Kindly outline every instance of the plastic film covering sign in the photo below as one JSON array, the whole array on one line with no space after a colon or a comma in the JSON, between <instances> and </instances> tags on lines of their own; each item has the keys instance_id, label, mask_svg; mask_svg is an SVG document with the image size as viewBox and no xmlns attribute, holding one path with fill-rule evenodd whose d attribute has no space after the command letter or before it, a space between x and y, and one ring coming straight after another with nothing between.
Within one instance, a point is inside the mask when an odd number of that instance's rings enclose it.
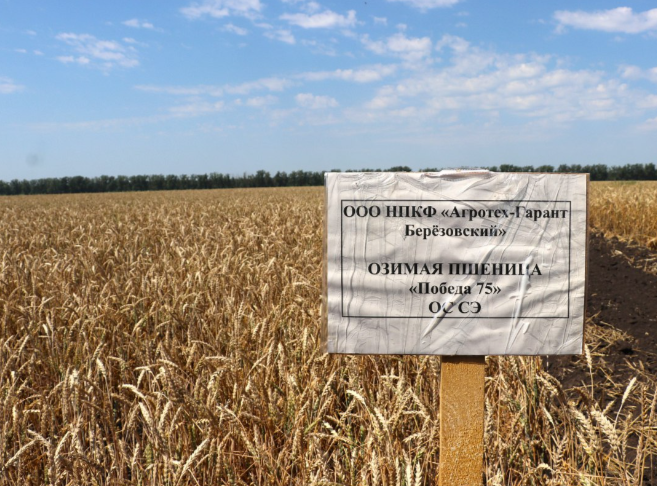
<instances>
[{"instance_id":1,"label":"plastic film covering sign","mask_svg":"<svg viewBox=\"0 0 657 486\"><path fill-rule=\"evenodd\" d=\"M585 303L588 175L580 174L493 173L486 171L445 171L437 173L328 173L326 177L325 294L324 340L327 352L354 354L508 355L541 355L578 354L582 352Z\"/></svg>"}]
</instances>

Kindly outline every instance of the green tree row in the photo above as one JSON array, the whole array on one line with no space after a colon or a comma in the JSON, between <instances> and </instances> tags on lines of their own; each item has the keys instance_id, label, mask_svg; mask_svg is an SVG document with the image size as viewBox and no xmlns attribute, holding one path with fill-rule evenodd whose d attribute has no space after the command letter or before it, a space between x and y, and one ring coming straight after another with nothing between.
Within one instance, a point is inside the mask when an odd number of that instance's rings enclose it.
<instances>
[{"instance_id":1,"label":"green tree row","mask_svg":"<svg viewBox=\"0 0 657 486\"><path fill-rule=\"evenodd\" d=\"M9 182L0 181L0 195L85 193L168 190L233 188L306 186L321 186L324 182L324 172L305 171L277 172L272 176L268 171L260 170L253 174L246 174L239 176L217 173L194 175L150 175L85 177L81 176L27 180L13 180ZM657 169L653 163L647 164L631 164L609 167L605 165L561 165L556 167L545 165L537 167L529 166L518 166L506 164L487 168L492 171L507 172L590 173L592 181L621 180L657 180ZM388 169L367 169L346 172L370 172L375 171L410 172L412 168L405 166L398 166ZM440 171L436 168L428 168L421 171Z\"/></svg>"}]
</instances>

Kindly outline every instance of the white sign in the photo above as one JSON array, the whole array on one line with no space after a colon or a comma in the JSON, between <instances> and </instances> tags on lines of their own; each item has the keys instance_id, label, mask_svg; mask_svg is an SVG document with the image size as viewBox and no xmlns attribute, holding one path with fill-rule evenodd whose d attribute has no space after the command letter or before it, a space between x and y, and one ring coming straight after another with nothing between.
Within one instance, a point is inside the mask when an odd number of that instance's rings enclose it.
<instances>
[{"instance_id":1,"label":"white sign","mask_svg":"<svg viewBox=\"0 0 657 486\"><path fill-rule=\"evenodd\" d=\"M583 343L587 234L587 174L565 174L494 173L486 171L445 171L438 173L330 173L326 175L327 221L326 248L327 282L327 325L325 336L328 353L369 354L498 355L536 355L581 354Z\"/></svg>"}]
</instances>

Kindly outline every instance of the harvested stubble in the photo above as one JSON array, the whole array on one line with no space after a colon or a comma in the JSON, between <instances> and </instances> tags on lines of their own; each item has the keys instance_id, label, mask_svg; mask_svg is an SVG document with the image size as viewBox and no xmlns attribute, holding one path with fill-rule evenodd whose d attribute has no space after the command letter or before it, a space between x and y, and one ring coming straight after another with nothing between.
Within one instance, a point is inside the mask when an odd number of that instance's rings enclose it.
<instances>
[{"instance_id":1,"label":"harvested stubble","mask_svg":"<svg viewBox=\"0 0 657 486\"><path fill-rule=\"evenodd\" d=\"M322 189L274 189L1 198L0 203L0 484L130 484L139 485L226 484L299 485L328 484L434 485L438 463L440 359L432 357L343 357L322 355L319 344L322 207ZM624 395L625 384L612 405L603 409L584 388L578 401L569 400L557 381L542 369L540 358L489 358L486 398L486 473L489 484L572 484L639 485L647 452L657 448L656 384L637 380Z\"/></svg>"}]
</instances>

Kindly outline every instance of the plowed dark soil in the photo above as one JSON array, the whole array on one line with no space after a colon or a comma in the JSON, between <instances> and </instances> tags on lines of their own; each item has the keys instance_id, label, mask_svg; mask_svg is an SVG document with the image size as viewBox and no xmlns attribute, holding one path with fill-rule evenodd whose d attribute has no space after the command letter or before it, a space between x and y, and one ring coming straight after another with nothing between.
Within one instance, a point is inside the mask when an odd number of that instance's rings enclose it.
<instances>
[{"instance_id":1,"label":"plowed dark soil","mask_svg":"<svg viewBox=\"0 0 657 486\"><path fill-rule=\"evenodd\" d=\"M640 371L657 379L657 275L649 270L657 268L657 255L642 247L628 245L615 239L606 239L602 234L592 234L589 241L589 256L587 314L590 318L585 332L597 335L608 335L610 339L597 350L613 373L614 381L626 383ZM582 361L576 357L563 357L548 360L548 369L567 387L590 383L589 369L571 365Z\"/></svg>"},{"instance_id":2,"label":"plowed dark soil","mask_svg":"<svg viewBox=\"0 0 657 486\"><path fill-rule=\"evenodd\" d=\"M568 395L577 400L587 395L577 393L577 388L584 387L590 392L593 381L593 393L597 401L604 406L614 399L617 407L622 395L632 378L637 377L644 383L649 383L652 390L657 384L657 255L644 248L625 244L613 238L607 239L601 234L591 234L589 241L589 257L586 338L592 357L592 369L583 356L548 357L545 361L546 369L560 380ZM657 486L657 452L648 459L643 477L643 486ZM630 447L636 447L635 440L629 439ZM630 450L627 458L632 458L635 454Z\"/></svg>"}]
</instances>

